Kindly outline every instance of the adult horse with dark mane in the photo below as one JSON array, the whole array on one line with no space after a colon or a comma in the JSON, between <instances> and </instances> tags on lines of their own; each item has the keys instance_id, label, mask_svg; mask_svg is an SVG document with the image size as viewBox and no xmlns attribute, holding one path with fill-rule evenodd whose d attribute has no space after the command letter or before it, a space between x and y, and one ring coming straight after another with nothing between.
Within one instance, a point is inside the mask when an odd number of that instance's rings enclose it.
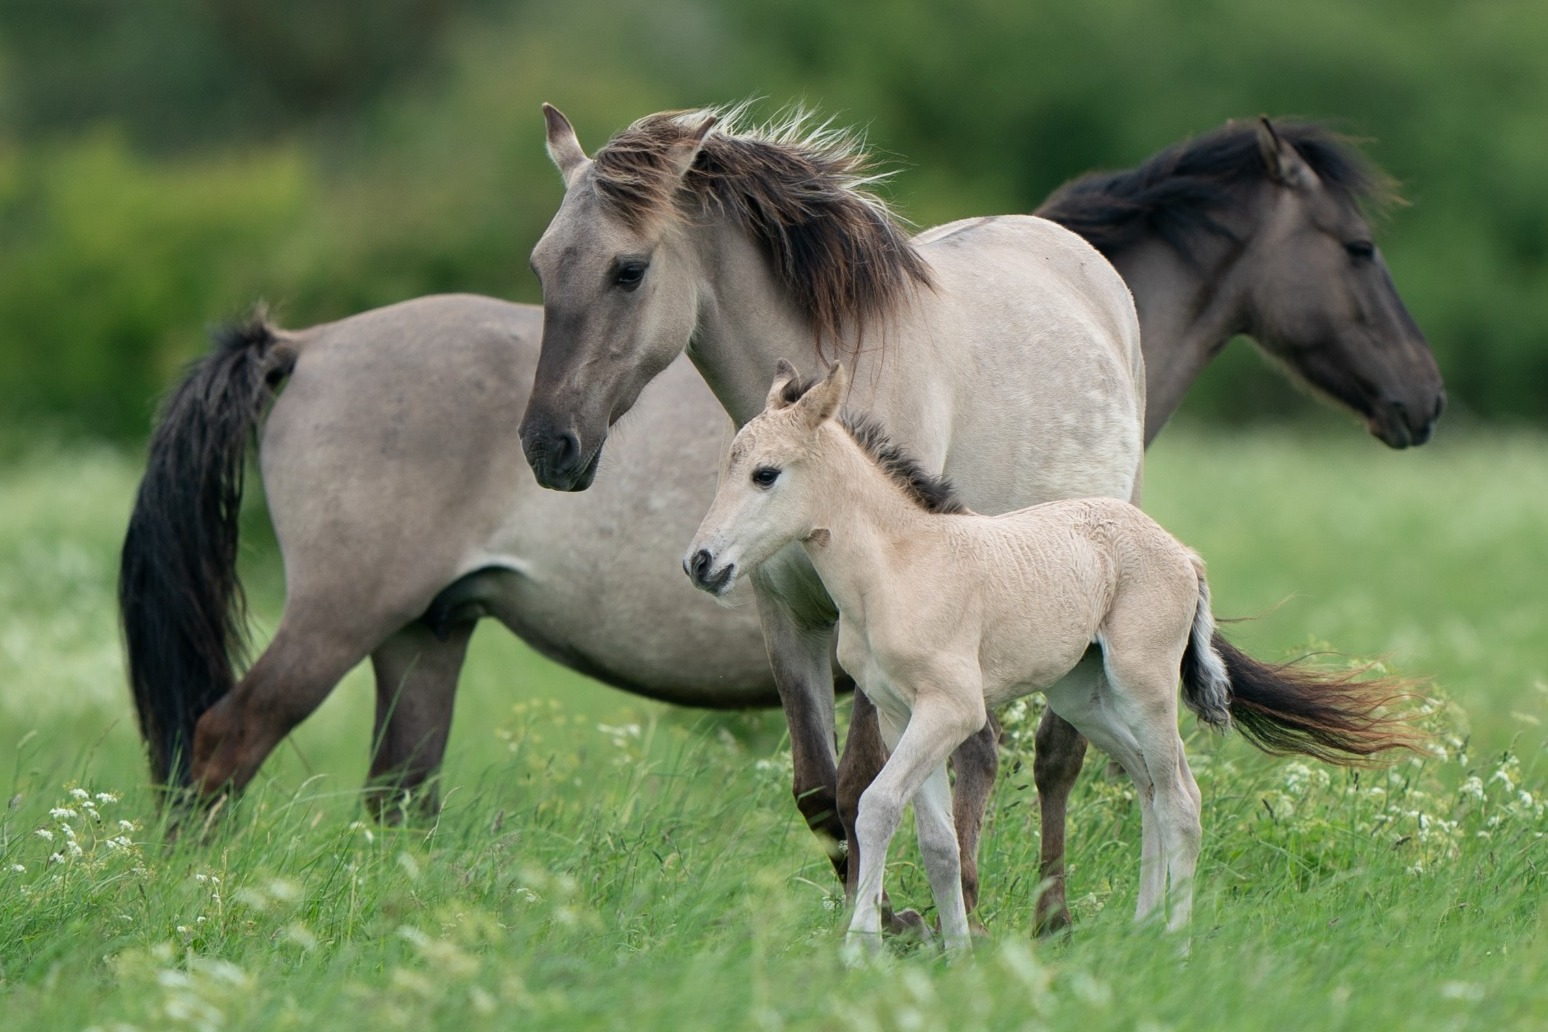
<instances>
[{"instance_id":1,"label":"adult horse with dark mane","mask_svg":"<svg viewBox=\"0 0 1548 1032\"><path fill-rule=\"evenodd\" d=\"M688 705L734 708L779 703L753 607L719 609L672 574L677 554L712 495L726 417L694 371L680 359L642 393L595 485L583 498L539 490L507 425L526 404L537 358L540 310L482 297L425 297L302 331L282 331L260 321L227 332L166 403L125 542L120 592L131 680L156 782L219 790L246 785L275 744L320 702L349 668L370 656L377 679L377 725L371 741L370 799L392 817L410 791L433 808L431 782L446 746L457 676L474 622L491 615L549 656L624 690ZM1340 378L1370 385L1371 406L1395 397L1410 411L1437 410L1442 394L1433 361L1393 289L1379 252L1346 247L1371 239L1359 205L1380 194L1382 180L1340 139L1313 125L1277 124L1278 131L1238 124L1163 152L1135 170L1076 181L1041 210L1092 238L1130 283L1141 319L1149 397L1146 442L1168 418L1190 381L1233 332L1246 329L1293 374L1341 399ZM286 612L273 640L238 683L233 673L245 634L234 557L246 446L261 424L260 468L287 576ZM1056 752L1045 737L1036 762L1043 806L1045 867L1063 858L1063 801L1080 759L1078 737ZM224 765L191 764L196 722L219 702L205 741L230 739ZM1062 885L1055 880L1048 913L1061 914ZM1428 436L1428 422L1414 423L1413 444ZM1354 409L1375 428L1371 409L1363 399ZM820 805L837 805L827 783Z\"/></svg>"}]
</instances>

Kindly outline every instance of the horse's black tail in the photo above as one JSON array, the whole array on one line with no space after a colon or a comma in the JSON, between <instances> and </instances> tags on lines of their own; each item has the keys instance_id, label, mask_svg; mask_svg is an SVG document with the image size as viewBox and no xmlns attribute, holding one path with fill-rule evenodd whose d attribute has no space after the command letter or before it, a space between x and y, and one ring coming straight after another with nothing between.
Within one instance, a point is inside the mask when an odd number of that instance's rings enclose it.
<instances>
[{"instance_id":1,"label":"horse's black tail","mask_svg":"<svg viewBox=\"0 0 1548 1032\"><path fill-rule=\"evenodd\" d=\"M180 787L188 784L194 726L199 716L234 686L233 664L242 661L247 639L245 599L236 571L239 515L247 450L276 385L294 368L295 356L258 311L245 323L216 331L211 353L192 365L181 384L165 400L148 448L147 467L132 511L121 556L119 598L130 684L156 784Z\"/></svg>"},{"instance_id":2,"label":"horse's black tail","mask_svg":"<svg viewBox=\"0 0 1548 1032\"><path fill-rule=\"evenodd\" d=\"M1420 750L1425 737L1402 714L1387 711L1397 702L1412 695L1412 684L1395 678L1362 678L1363 670L1335 673L1306 668L1295 663L1269 664L1256 660L1230 644L1217 632L1210 643L1225 665L1231 685L1230 711L1233 725L1258 748L1275 755L1298 753L1342 766L1370 766L1378 763L1377 754L1394 749Z\"/></svg>"}]
</instances>

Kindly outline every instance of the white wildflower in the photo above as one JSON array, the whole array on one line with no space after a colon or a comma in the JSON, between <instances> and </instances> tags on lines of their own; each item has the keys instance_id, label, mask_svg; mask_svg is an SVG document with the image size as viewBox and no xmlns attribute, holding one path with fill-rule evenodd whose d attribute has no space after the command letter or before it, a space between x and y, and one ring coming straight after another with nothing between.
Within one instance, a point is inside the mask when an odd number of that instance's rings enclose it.
<instances>
[{"instance_id":1,"label":"white wildflower","mask_svg":"<svg viewBox=\"0 0 1548 1032\"><path fill-rule=\"evenodd\" d=\"M1459 794L1465 798L1469 798L1482 803L1485 799L1485 787L1483 781L1475 775L1470 775L1460 788Z\"/></svg>"},{"instance_id":2,"label":"white wildflower","mask_svg":"<svg viewBox=\"0 0 1548 1032\"><path fill-rule=\"evenodd\" d=\"M118 802L120 798L117 794L108 792L100 792L95 795L96 802L105 804Z\"/></svg>"},{"instance_id":3,"label":"white wildflower","mask_svg":"<svg viewBox=\"0 0 1548 1032\"><path fill-rule=\"evenodd\" d=\"M70 789L70 795L74 798L80 801L88 801L90 798L90 794L87 790L77 787Z\"/></svg>"},{"instance_id":4,"label":"white wildflower","mask_svg":"<svg viewBox=\"0 0 1548 1032\"><path fill-rule=\"evenodd\" d=\"M74 809L61 807L57 807L50 810L50 817L60 820L78 819L79 815Z\"/></svg>"},{"instance_id":5,"label":"white wildflower","mask_svg":"<svg viewBox=\"0 0 1548 1032\"><path fill-rule=\"evenodd\" d=\"M49 829L41 828L36 830L35 834L39 837L52 842L53 834Z\"/></svg>"},{"instance_id":6,"label":"white wildflower","mask_svg":"<svg viewBox=\"0 0 1548 1032\"><path fill-rule=\"evenodd\" d=\"M11 870L16 873L26 873L26 867L19 863L11 864Z\"/></svg>"}]
</instances>

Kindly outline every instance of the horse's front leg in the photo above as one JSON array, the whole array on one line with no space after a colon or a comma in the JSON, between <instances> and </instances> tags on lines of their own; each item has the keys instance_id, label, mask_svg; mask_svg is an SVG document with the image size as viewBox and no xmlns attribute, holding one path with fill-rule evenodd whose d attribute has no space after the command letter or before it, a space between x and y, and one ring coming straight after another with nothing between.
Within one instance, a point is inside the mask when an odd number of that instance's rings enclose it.
<instances>
[{"instance_id":1,"label":"horse's front leg","mask_svg":"<svg viewBox=\"0 0 1548 1032\"><path fill-rule=\"evenodd\" d=\"M812 830L823 840L840 881L847 880L844 828L837 807L836 732L831 654L834 624L801 620L767 580L755 576L756 597L773 674L790 731L793 771L793 792L798 808Z\"/></svg>"}]
</instances>

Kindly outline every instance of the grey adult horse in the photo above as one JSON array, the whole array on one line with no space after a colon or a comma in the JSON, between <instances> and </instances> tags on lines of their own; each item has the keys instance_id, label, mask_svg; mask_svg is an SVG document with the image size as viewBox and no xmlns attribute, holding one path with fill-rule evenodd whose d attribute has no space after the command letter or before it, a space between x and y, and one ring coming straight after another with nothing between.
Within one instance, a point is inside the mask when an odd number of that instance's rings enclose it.
<instances>
[{"instance_id":1,"label":"grey adult horse","mask_svg":"<svg viewBox=\"0 0 1548 1032\"><path fill-rule=\"evenodd\" d=\"M757 412L768 370L780 355L832 351L853 368L854 403L898 428L927 471L951 474L975 509L992 513L1061 496L1133 496L1140 485L1133 422L1142 400L1130 314L1104 263L1039 222L1002 217L953 224L905 241L878 202L857 189L858 161L840 141L722 130L705 113L651 116L633 125L589 160L564 116L547 107L549 149L566 182L565 200L532 255L545 295L544 345L521 433L528 458L543 485L577 491L590 485L609 425L628 409L641 386L685 349L723 406L739 426ZM831 832L848 814L841 773L837 814L823 797L834 782L829 656L835 612L803 556L787 552L765 564L754 579L777 685L790 723L800 806L812 825ZM859 708L850 729L862 785L883 753L872 720ZM976 736L957 757L959 777L969 776L972 762L993 763L993 749ZM1287 160L1274 168L1279 183L1314 183L1310 167ZM1073 752L1074 730L1055 720L1046 731Z\"/></svg>"},{"instance_id":2,"label":"grey adult horse","mask_svg":"<svg viewBox=\"0 0 1548 1032\"><path fill-rule=\"evenodd\" d=\"M669 571L712 494L726 417L691 366L679 359L646 390L611 443L605 472L584 498L537 490L506 421L527 403L541 326L539 310L480 297L423 298L293 333L258 324L229 332L167 402L125 543L121 596L131 679L157 782L187 785L195 721L237 685L231 670L244 634L234 564L244 451L276 389L289 380L261 431L260 462L288 580L283 626L226 708L240 721L226 780L245 785L276 742L326 695L343 671L370 655L377 675L378 712L371 757L371 800L393 815L407 788L433 807L428 787L446 744L457 674L473 620L491 614L547 655L625 690L682 704L727 708L778 704L753 607L719 609ZM1345 144L1313 126L1281 125L1277 144L1264 129L1234 126L1161 153L1136 170L1079 180L1041 211L1095 241L1130 282L1142 321L1150 401L1147 440L1171 413L1193 376L1236 329L1249 328L1302 379L1368 382L1374 397L1441 398L1433 362L1398 300L1379 256L1352 255L1343 244L1369 239L1357 203L1380 182ZM1059 803L1057 818L1044 814L1044 853L1062 856L1064 795L1048 779L1073 770L1068 754L1051 764L1047 748L1037 758L1044 807ZM1258 138L1292 159L1295 180L1279 180ZM1340 215L1339 232L1311 231L1310 213L1327 206Z\"/></svg>"}]
</instances>

